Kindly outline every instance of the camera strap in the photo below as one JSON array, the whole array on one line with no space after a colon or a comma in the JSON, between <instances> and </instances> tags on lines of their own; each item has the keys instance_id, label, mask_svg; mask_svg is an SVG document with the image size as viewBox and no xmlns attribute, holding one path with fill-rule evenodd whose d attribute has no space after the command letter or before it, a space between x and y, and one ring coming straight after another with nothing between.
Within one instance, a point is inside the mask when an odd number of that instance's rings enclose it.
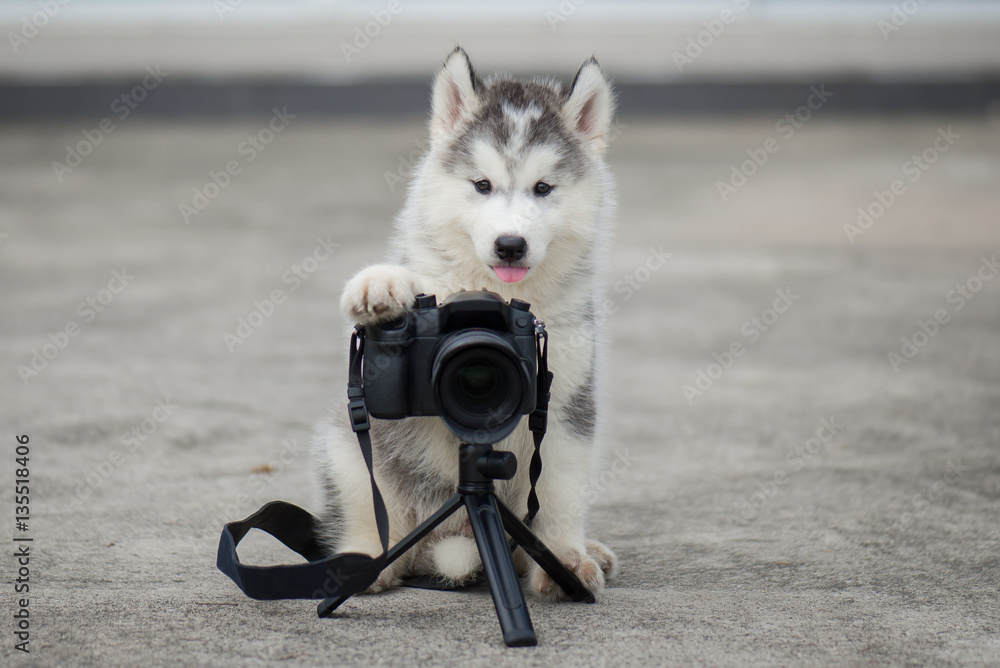
<instances>
[{"instance_id":1,"label":"camera strap","mask_svg":"<svg viewBox=\"0 0 1000 668\"><path fill-rule=\"evenodd\" d=\"M553 374L548 370L547 359L547 350L548 336L542 320L536 318L535 322L536 342L536 352L538 368L536 388L537 393L535 410L529 415L529 429L532 433L534 445L534 449L529 468L530 488L527 503L527 513L524 523L530 526L540 507L536 491L536 485L542 471L541 445L547 426L548 405L550 398L550 390Z\"/></svg>"},{"instance_id":2,"label":"camera strap","mask_svg":"<svg viewBox=\"0 0 1000 668\"><path fill-rule=\"evenodd\" d=\"M270 502L245 520L226 524L220 540L217 565L248 597L260 600L324 598L345 598L365 590L374 583L386 564L389 536L388 516L384 502L374 477L369 417L364 398L361 364L364 350L364 330L359 326L351 337L348 396L351 425L356 434L370 477L376 523L383 551L376 557L358 553L342 553L326 557L317 535L318 522L314 516L297 506L281 501ZM264 530L309 561L304 564L265 566L254 566L241 563L236 552L236 547L246 534L253 528Z\"/></svg>"}]
</instances>

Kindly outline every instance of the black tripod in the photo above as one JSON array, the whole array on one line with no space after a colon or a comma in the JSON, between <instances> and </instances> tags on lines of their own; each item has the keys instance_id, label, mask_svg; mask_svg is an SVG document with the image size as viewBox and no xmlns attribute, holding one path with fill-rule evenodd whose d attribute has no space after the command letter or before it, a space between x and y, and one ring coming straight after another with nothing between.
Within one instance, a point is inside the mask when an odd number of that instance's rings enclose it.
<instances>
[{"instance_id":1,"label":"black tripod","mask_svg":"<svg viewBox=\"0 0 1000 668\"><path fill-rule=\"evenodd\" d=\"M593 603L595 599L592 594L504 503L496 498L493 480L510 480L516 471L517 463L514 453L494 451L491 445L465 445L460 448L460 474L457 492L436 512L387 552L386 565L391 564L463 505L467 510L506 646L534 646L537 642L518 577L511 556L511 550L519 544L574 601ZM325 599L317 610L321 617L329 616L349 595ZM505 530L514 540L509 545L504 535Z\"/></svg>"}]
</instances>

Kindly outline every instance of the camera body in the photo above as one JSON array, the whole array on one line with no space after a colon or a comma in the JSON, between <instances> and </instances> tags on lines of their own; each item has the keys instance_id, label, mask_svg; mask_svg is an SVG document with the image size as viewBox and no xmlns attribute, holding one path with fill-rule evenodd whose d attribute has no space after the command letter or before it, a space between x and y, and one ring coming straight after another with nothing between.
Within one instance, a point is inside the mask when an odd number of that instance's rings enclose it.
<instances>
[{"instance_id":1,"label":"camera body","mask_svg":"<svg viewBox=\"0 0 1000 668\"><path fill-rule=\"evenodd\" d=\"M528 303L513 298L509 304L496 293L483 290L455 292L439 305L434 295L418 295L413 310L394 320L366 327L363 374L365 398L370 415L378 418L395 419L413 416L440 416L454 433L466 443L484 444L497 442L513 431L522 416L532 412L536 404L537 374L535 321Z\"/></svg>"}]
</instances>

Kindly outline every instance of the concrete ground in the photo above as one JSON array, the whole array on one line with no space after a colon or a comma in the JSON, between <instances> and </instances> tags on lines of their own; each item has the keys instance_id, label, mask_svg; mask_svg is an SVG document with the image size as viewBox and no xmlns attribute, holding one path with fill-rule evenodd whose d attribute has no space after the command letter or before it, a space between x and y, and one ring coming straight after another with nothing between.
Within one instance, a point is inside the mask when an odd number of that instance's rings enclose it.
<instances>
[{"instance_id":1,"label":"concrete ground","mask_svg":"<svg viewBox=\"0 0 1000 668\"><path fill-rule=\"evenodd\" d=\"M410 665L910 665L1000 665L1000 282L993 259L1000 248L1000 126L983 117L837 119L819 114L790 136L769 117L722 120L625 120L609 153L620 184L621 212L609 279L611 359L606 463L599 472L590 532L617 550L623 570L596 605L531 603L538 648L506 649L487 594L403 590L348 601L336 619L317 619L310 601L249 601L214 566L220 527L279 497L314 510L305 451L312 425L344 389L344 325L335 307L342 284L356 269L379 258L404 189L396 181L425 135L420 123L296 118L252 159L243 142L269 119L209 122L126 119L70 171L53 169L97 122L0 126L0 334L4 523L30 544L30 655L18 653L8 620L2 648L5 665ZM14 530L15 435L30 436L30 531ZM240 546L244 561L261 564L291 560L277 543L257 536ZM4 562L4 617L17 612L13 558ZM239 171L221 190L205 185L231 161ZM724 202L719 187L736 169L754 173L732 181ZM745 164L771 137L764 165ZM651 247L672 255L652 272ZM181 203L207 205L185 223ZM855 231L859 206L872 212ZM194 203L195 187L211 197ZM241 317L257 325L238 332Z\"/></svg>"}]
</instances>

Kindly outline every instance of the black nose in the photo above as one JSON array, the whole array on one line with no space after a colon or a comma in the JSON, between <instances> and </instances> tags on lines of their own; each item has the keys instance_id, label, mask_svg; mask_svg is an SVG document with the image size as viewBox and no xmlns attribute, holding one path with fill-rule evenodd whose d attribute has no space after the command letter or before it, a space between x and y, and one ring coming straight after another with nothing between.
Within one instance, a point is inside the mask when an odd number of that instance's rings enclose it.
<instances>
[{"instance_id":1,"label":"black nose","mask_svg":"<svg viewBox=\"0 0 1000 668\"><path fill-rule=\"evenodd\" d=\"M501 236L495 240L495 252L498 258L505 261L515 262L521 260L526 251L527 243L523 237L515 236Z\"/></svg>"}]
</instances>

